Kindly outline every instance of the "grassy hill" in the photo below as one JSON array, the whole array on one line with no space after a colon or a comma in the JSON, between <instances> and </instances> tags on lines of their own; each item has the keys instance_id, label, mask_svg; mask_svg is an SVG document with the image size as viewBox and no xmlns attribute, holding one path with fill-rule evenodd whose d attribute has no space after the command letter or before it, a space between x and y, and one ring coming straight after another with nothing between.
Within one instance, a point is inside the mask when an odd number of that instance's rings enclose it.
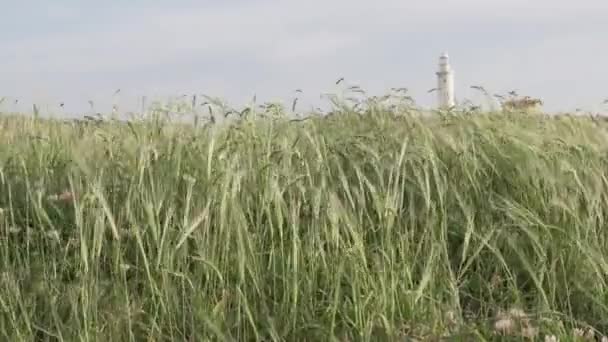
<instances>
[{"instance_id":1,"label":"grassy hill","mask_svg":"<svg viewBox=\"0 0 608 342\"><path fill-rule=\"evenodd\" d=\"M151 122L70 124L57 121L19 117L0 117L0 339L4 341L34 340L97 341L202 341L206 340L367 341L431 340L446 336L458 340L494 340L499 335L571 338L575 334L608 334L608 150L606 125L584 118L499 113L416 116L406 112L378 110L362 115L341 109L329 117L297 121L276 117L213 128Z\"/></svg>"}]
</instances>

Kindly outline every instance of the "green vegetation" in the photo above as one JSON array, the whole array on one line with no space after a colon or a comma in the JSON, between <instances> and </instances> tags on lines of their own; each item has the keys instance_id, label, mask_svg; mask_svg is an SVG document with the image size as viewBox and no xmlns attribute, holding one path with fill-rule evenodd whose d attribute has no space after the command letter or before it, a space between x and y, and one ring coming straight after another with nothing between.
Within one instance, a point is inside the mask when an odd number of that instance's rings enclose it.
<instances>
[{"instance_id":1,"label":"green vegetation","mask_svg":"<svg viewBox=\"0 0 608 342\"><path fill-rule=\"evenodd\" d=\"M73 124L37 118L1 117L0 125L0 340L5 341L238 341L371 341L432 340L443 336L459 340L496 340L499 333L574 340L574 334L608 334L608 149L606 127L589 119L506 113L457 113L417 117L407 110L371 109L362 114L342 107L329 117L293 122L279 115L259 120L244 120L229 126L178 126L158 120L128 124L114 122Z\"/></svg>"}]
</instances>

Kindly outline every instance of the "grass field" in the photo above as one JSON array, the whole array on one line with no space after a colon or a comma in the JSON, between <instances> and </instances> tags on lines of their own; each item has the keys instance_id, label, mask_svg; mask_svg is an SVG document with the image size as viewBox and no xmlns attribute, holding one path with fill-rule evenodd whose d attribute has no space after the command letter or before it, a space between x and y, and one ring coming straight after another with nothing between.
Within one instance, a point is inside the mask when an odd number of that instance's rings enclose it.
<instances>
[{"instance_id":1,"label":"grass field","mask_svg":"<svg viewBox=\"0 0 608 342\"><path fill-rule=\"evenodd\" d=\"M279 117L235 123L231 126L179 126L161 122L78 124L24 117L0 116L0 341L327 341L488 340L516 340L525 335L543 341L576 341L608 332L608 126L588 119L511 113L438 115L421 118L400 111L378 110L362 115L343 109L328 117L295 122Z\"/></svg>"}]
</instances>

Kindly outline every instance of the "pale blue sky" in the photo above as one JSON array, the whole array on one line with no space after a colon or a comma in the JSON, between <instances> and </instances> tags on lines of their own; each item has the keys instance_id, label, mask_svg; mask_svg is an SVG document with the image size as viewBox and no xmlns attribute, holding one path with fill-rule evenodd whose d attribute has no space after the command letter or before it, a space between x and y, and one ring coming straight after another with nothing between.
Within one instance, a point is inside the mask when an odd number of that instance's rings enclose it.
<instances>
[{"instance_id":1,"label":"pale blue sky","mask_svg":"<svg viewBox=\"0 0 608 342\"><path fill-rule=\"evenodd\" d=\"M438 57L444 49L449 53L455 73L457 99L478 97L469 85L482 85L494 92L505 92L513 89L543 99L548 110L597 109L608 94L608 0L424 0L378 0L374 1L326 0L274 1L270 0L176 1L162 0L152 1L17 0L3 3L0 15L0 97L20 98L20 108L29 110L32 102L54 106L63 101L68 112L87 111L89 99L94 99L102 111L109 108L114 90L122 89L119 100L123 109L134 109L140 95L159 96L200 93L223 97L236 106L244 104L256 93L259 100L290 100L297 88L304 90L302 104L309 106L321 103L320 93L335 91L334 81L341 77L376 94L383 94L392 87L408 87L419 104L432 105L435 99L427 90L434 87Z\"/></svg>"}]
</instances>

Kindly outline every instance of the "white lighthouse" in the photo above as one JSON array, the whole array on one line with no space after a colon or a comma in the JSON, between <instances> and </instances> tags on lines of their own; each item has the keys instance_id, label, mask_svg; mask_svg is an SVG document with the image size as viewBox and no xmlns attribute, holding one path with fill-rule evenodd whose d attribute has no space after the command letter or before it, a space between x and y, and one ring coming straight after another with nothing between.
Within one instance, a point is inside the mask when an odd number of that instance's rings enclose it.
<instances>
[{"instance_id":1,"label":"white lighthouse","mask_svg":"<svg viewBox=\"0 0 608 342\"><path fill-rule=\"evenodd\" d=\"M438 104L440 109L447 109L452 107L455 105L454 90L454 80L453 71L449 64L449 58L447 53L443 53L440 57L439 62L439 70L436 74L438 83L437 87L438 99Z\"/></svg>"}]
</instances>

